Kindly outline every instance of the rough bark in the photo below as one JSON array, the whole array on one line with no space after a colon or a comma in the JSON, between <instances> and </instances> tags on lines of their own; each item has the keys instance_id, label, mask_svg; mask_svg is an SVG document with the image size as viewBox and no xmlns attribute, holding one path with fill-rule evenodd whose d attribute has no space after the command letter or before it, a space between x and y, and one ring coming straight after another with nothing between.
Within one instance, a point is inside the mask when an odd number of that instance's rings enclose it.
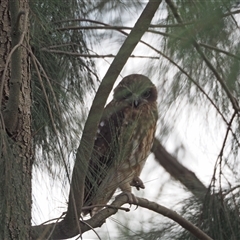
<instances>
[{"instance_id":1,"label":"rough bark","mask_svg":"<svg viewBox=\"0 0 240 240\"><path fill-rule=\"evenodd\" d=\"M31 114L30 109L31 105L30 78L29 61L27 51L19 43L20 39L23 35L24 27L26 31L28 27L24 23L27 16L28 8L28 4L26 0L14 1L9 1L5 0L0 2L0 12L2 23L0 26L0 38L1 42L0 53L1 107L0 130L0 223L0 233L1 239L30 239L31 213L31 164L32 156L31 133ZM27 36L25 31L24 36L24 41L27 41ZM14 46L16 50L13 52Z\"/></svg>"}]
</instances>

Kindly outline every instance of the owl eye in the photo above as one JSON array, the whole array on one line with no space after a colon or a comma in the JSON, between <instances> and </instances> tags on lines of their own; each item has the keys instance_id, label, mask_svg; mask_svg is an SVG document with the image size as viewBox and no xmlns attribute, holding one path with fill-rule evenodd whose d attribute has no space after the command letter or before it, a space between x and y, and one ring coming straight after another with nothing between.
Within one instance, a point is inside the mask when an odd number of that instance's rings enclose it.
<instances>
[{"instance_id":1,"label":"owl eye","mask_svg":"<svg viewBox=\"0 0 240 240\"><path fill-rule=\"evenodd\" d=\"M127 99L131 96L131 92L127 91L123 92L123 96L122 94L123 99Z\"/></svg>"},{"instance_id":2,"label":"owl eye","mask_svg":"<svg viewBox=\"0 0 240 240\"><path fill-rule=\"evenodd\" d=\"M149 90L145 91L142 95L142 97L147 99L148 98L150 97L151 93L151 92L152 91Z\"/></svg>"}]
</instances>

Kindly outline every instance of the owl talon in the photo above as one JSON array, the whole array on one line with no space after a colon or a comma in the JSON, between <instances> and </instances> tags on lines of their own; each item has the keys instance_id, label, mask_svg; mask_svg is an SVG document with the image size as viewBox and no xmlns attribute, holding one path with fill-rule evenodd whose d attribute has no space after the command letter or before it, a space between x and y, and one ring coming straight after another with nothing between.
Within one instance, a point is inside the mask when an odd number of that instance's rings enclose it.
<instances>
[{"instance_id":1,"label":"owl talon","mask_svg":"<svg viewBox=\"0 0 240 240\"><path fill-rule=\"evenodd\" d=\"M145 186L142 181L139 177L134 177L131 183L129 184L132 186L136 187L137 190L140 190L140 188L145 189Z\"/></svg>"},{"instance_id":2,"label":"owl talon","mask_svg":"<svg viewBox=\"0 0 240 240\"><path fill-rule=\"evenodd\" d=\"M115 197L117 198L123 195L127 195L128 199L128 203L131 205L129 206L133 205L131 204L138 205L138 201L134 194L130 193L132 192L125 192L127 191L123 192L117 196Z\"/></svg>"}]
</instances>

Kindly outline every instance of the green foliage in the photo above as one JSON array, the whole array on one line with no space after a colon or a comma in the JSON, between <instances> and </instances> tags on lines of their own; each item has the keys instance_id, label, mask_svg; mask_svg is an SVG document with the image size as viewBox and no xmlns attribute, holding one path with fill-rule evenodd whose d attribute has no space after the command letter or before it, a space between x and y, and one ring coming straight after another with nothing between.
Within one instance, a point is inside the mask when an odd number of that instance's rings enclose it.
<instances>
[{"instance_id":1,"label":"green foliage","mask_svg":"<svg viewBox=\"0 0 240 240\"><path fill-rule=\"evenodd\" d=\"M234 188L234 189L215 194L207 194L201 201L195 197L186 198L182 203L182 208L179 214L187 220L202 230L213 239L223 240L230 239L239 239L240 235L240 222L239 215L240 197L238 188ZM150 225L150 227L146 229L139 229L129 228L128 224L132 221L127 221L124 226L120 226L118 227L120 235L114 239L132 239L137 240L141 239L152 240L156 240L160 239L163 240L167 239L178 240L197 240L197 238L188 231L177 224L171 221L162 220L160 217L151 217L148 222L142 222L143 226Z\"/></svg>"},{"instance_id":2,"label":"green foliage","mask_svg":"<svg viewBox=\"0 0 240 240\"><path fill-rule=\"evenodd\" d=\"M181 16L182 22L180 23L176 18L170 9L168 9L169 13L167 20L167 24L180 24L176 27L169 27L165 30L169 37L166 42L167 52L175 62L181 62L181 66L184 66L184 70L189 73L200 86L206 89L217 90L210 92L210 96L214 98L217 102L217 106L224 112L227 111L226 104L230 105L230 101L227 97L225 92L220 83L216 81L215 73L209 67L203 57L195 47L196 42L200 50L220 75L224 81L229 83L234 81L236 84L236 80L239 75L237 66L239 63L239 50L237 30L238 26L233 14L230 14L230 11L234 11L234 5L235 1L191 1L191 2L182 0L177 2L177 13ZM177 85L179 90L186 76L182 75L180 79L178 75L176 75L173 82L175 90ZM191 95L192 82L185 89L185 94ZM233 63L232 67L229 68L229 64ZM239 92L235 94L239 98ZM227 80L230 76L231 80Z\"/></svg>"},{"instance_id":3,"label":"green foliage","mask_svg":"<svg viewBox=\"0 0 240 240\"><path fill-rule=\"evenodd\" d=\"M240 235L240 230L239 207L240 203L239 198L239 192L232 194L230 191L230 195L224 195L223 193L219 193L214 195L207 194L203 202L193 197L193 198L188 199L184 202L184 206L180 214L186 219L197 226L211 237L211 238L220 240L231 239L239 239ZM176 226L172 226L172 232L171 230L166 234L170 234L170 238L178 240L182 239L191 240L195 240L196 238L192 236L189 232L182 228L177 234L171 234Z\"/></svg>"},{"instance_id":4,"label":"green foliage","mask_svg":"<svg viewBox=\"0 0 240 240\"><path fill-rule=\"evenodd\" d=\"M49 166L53 165L53 161L57 162L61 162L60 151L61 145L68 148L68 152L76 148L79 138L81 134L80 130L85 117L84 98L94 90L94 74L95 70L94 63L89 58L75 57L73 53L88 54L87 41L87 35L79 30L73 31L69 29L61 31L59 28L69 23L71 19L78 18L85 15L87 4L83 1L44 1L40 0L31 2L30 39L31 47L35 57L32 57L32 70L33 104L32 108L33 116L33 131L35 144L43 152L39 158L40 162L44 160ZM50 50L56 50L64 53L52 52Z\"/></svg>"},{"instance_id":5,"label":"green foliage","mask_svg":"<svg viewBox=\"0 0 240 240\"><path fill-rule=\"evenodd\" d=\"M88 15L100 15L114 9L121 12L121 9L131 6L139 6L138 0L131 3L119 1L95 1L91 2L83 0L79 1L73 0L72 1L58 0L49 1L43 0L37 0L30 3L31 12L30 29L30 42L32 51L35 57L32 57L32 70L33 104L32 108L33 116L33 130L35 145L38 150L36 157L40 160L34 163L40 164L43 163L51 167L53 162L51 161L61 162L61 145L68 149L68 153L77 147L81 134L82 124L85 120L87 108L84 99L92 93L99 80L96 74L94 61L86 56L89 52L89 48L94 40L92 32L80 29L72 29L72 27L77 27L81 26L81 20L90 16ZM56 146L60 137L60 143ZM38 62L36 67L34 62ZM74 55L79 53L79 56ZM40 149L41 154L38 154Z\"/></svg>"}]
</instances>

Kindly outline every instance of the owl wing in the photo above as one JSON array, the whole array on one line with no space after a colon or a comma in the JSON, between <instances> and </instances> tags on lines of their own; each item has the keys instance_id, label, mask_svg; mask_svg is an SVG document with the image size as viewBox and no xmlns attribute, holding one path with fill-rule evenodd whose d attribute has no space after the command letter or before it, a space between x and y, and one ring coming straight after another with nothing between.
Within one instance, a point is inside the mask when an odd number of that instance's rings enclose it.
<instances>
[{"instance_id":1,"label":"owl wing","mask_svg":"<svg viewBox=\"0 0 240 240\"><path fill-rule=\"evenodd\" d=\"M116 148L118 147L118 138L123 120L123 111L124 105L116 106L114 100L108 104L104 110L103 115L100 121L95 139L95 141L85 181L84 200L84 206L90 206L92 203L93 198L94 198L99 187L107 175L109 169L112 165L116 155L118 151ZM83 212L85 215L91 210Z\"/></svg>"}]
</instances>

